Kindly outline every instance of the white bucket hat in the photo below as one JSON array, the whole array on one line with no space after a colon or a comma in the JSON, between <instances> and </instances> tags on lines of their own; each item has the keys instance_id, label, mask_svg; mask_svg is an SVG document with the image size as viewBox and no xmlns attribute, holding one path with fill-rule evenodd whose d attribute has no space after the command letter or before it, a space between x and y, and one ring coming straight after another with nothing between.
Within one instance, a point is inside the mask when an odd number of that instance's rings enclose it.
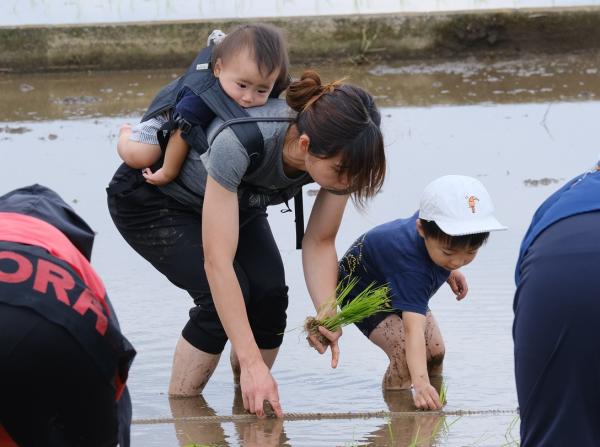
<instances>
[{"instance_id":1,"label":"white bucket hat","mask_svg":"<svg viewBox=\"0 0 600 447\"><path fill-rule=\"evenodd\" d=\"M494 208L489 193L480 181L471 177L459 175L449 175L438 178L427 185L423 192L420 203L419 218L429 221L434 221L443 232L451 236L457 236L481 233L508 229L494 217Z\"/></svg>"}]
</instances>

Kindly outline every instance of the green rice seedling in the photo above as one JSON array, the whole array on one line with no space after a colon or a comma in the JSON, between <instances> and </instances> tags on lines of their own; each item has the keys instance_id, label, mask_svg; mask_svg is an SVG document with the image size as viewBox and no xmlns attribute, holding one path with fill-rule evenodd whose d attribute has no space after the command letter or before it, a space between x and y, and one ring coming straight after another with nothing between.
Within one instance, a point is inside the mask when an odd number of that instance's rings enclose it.
<instances>
[{"instance_id":1,"label":"green rice seedling","mask_svg":"<svg viewBox=\"0 0 600 447\"><path fill-rule=\"evenodd\" d=\"M439 420L436 423L432 431L430 436L420 439L419 438L420 426L417 427L417 431L411 443L408 447L416 447L419 445L417 444L433 441L440 435L446 437L448 434L451 426L455 424L456 422L462 418L462 416L455 418L452 422L448 423L445 416L441 416Z\"/></svg>"},{"instance_id":2,"label":"green rice seedling","mask_svg":"<svg viewBox=\"0 0 600 447\"><path fill-rule=\"evenodd\" d=\"M512 433L516 425L520 419L519 415L516 415L512 420L509 425L506 431L505 436L506 443L502 444L502 446L500 447L512 447L519 446L520 444L519 440L515 439L515 438Z\"/></svg>"},{"instance_id":3,"label":"green rice seedling","mask_svg":"<svg viewBox=\"0 0 600 447\"><path fill-rule=\"evenodd\" d=\"M389 419L388 417L387 426L391 444L393 445L394 443L394 435L392 425L392 421L390 417Z\"/></svg>"},{"instance_id":4,"label":"green rice seedling","mask_svg":"<svg viewBox=\"0 0 600 447\"><path fill-rule=\"evenodd\" d=\"M450 429L456 422L462 418L462 416L459 416L453 420L449 423L448 422L446 416L444 416L440 422L440 426L436 427L432 436L432 437L436 437L439 434L444 437L447 437L449 433Z\"/></svg>"},{"instance_id":5,"label":"green rice seedling","mask_svg":"<svg viewBox=\"0 0 600 447\"><path fill-rule=\"evenodd\" d=\"M420 426L418 426L414 437L410 444L409 443L408 447L417 447L418 443L420 442L419 439Z\"/></svg>"},{"instance_id":6,"label":"green rice seedling","mask_svg":"<svg viewBox=\"0 0 600 447\"><path fill-rule=\"evenodd\" d=\"M386 285L377 287L372 283L363 290L351 301L345 302L346 298L356 285L359 279L355 277L347 281L345 280L341 281L336 290L336 298L324 306L330 306L332 310L339 308L339 312L333 315L320 319L313 317L308 317L305 321L304 328L306 332L315 336L323 345L328 345L329 341L318 331L318 327L322 326L330 331L334 332L341 327L358 322L378 312L385 311L391 311L389 295L389 287Z\"/></svg>"},{"instance_id":7,"label":"green rice seedling","mask_svg":"<svg viewBox=\"0 0 600 447\"><path fill-rule=\"evenodd\" d=\"M441 406L445 406L447 402L447 391L448 387L445 381L442 381L442 384L441 384L439 396L440 402L443 405Z\"/></svg>"},{"instance_id":8,"label":"green rice seedling","mask_svg":"<svg viewBox=\"0 0 600 447\"><path fill-rule=\"evenodd\" d=\"M214 444L200 444L192 442L193 443L187 444L186 444L182 447L221 447L220 445ZM182 433L191 441L192 441L192 438L186 433Z\"/></svg>"},{"instance_id":9,"label":"green rice seedling","mask_svg":"<svg viewBox=\"0 0 600 447\"><path fill-rule=\"evenodd\" d=\"M488 441L489 439L493 438L493 435L488 432L484 432L483 434L472 443L467 445L466 447L476 447L484 442Z\"/></svg>"}]
</instances>

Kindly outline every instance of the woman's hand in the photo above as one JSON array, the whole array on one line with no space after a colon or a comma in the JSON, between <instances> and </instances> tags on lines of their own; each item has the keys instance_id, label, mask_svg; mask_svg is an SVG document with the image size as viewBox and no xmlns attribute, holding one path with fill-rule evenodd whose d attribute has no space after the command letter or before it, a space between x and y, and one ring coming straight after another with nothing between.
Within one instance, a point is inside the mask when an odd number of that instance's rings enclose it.
<instances>
[{"instance_id":1,"label":"woman's hand","mask_svg":"<svg viewBox=\"0 0 600 447\"><path fill-rule=\"evenodd\" d=\"M338 364L340 351L338 344L338 340L342 334L342 330L340 327L337 331L333 332L328 330L322 326L319 326L318 329L321 334L329 341L329 346L331 350L332 357L331 366L332 368L336 368ZM307 340L310 346L317 350L320 354L324 354L327 350L327 346L324 346L314 335L309 333Z\"/></svg>"},{"instance_id":2,"label":"woman's hand","mask_svg":"<svg viewBox=\"0 0 600 447\"><path fill-rule=\"evenodd\" d=\"M335 248L335 240L341 221L348 197L331 194L321 189L313 206L302 245L302 256L304 273L308 290L316 309L321 309L316 319L324 317L328 313L334 312L329 304L336 292L338 271L337 256ZM339 349L338 340L342 334L341 329L335 332L331 332L320 326L319 331L330 343L332 358L331 364L332 368L336 368L339 360ZM309 344L322 354L328 349L314 337L309 335L308 340Z\"/></svg>"},{"instance_id":3,"label":"woman's hand","mask_svg":"<svg viewBox=\"0 0 600 447\"><path fill-rule=\"evenodd\" d=\"M251 413L255 414L260 418L266 417L263 409L264 401L268 401L277 417L283 417L282 410L279 401L278 387L267 366L260 358L255 361L246 365L241 365L240 383L244 408Z\"/></svg>"},{"instance_id":4,"label":"woman's hand","mask_svg":"<svg viewBox=\"0 0 600 447\"><path fill-rule=\"evenodd\" d=\"M468 285L465 276L458 270L453 270L450 275L446 282L448 283L453 293L455 294L458 301L462 300L467 294L468 290Z\"/></svg>"}]
</instances>

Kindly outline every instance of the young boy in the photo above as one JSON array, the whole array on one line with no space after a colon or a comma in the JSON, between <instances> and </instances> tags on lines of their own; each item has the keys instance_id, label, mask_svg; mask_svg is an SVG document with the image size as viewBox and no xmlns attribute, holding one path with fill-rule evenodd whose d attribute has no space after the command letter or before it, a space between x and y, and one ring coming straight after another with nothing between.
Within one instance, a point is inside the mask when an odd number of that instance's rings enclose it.
<instances>
[{"instance_id":1,"label":"young boy","mask_svg":"<svg viewBox=\"0 0 600 447\"><path fill-rule=\"evenodd\" d=\"M255 107L264 105L272 93L279 94L289 83L289 64L283 36L278 29L267 25L241 25L227 35L218 30L213 31L208 40L209 47L214 45L210 66L213 76L217 78L223 92L243 108ZM147 182L157 185L165 185L176 178L188 153L189 147L181 130L193 125L205 129L216 115L201 97L188 87L183 87L177 95L175 107L134 126L125 125L120 128L117 150L123 161L132 168L145 168L143 174ZM171 132L166 148L162 167L154 172L149 169L162 155L157 135L162 126L169 121L169 115L173 115L178 128Z\"/></svg>"},{"instance_id":2,"label":"young boy","mask_svg":"<svg viewBox=\"0 0 600 447\"><path fill-rule=\"evenodd\" d=\"M459 301L464 298L468 290L466 280L458 269L472 262L491 231L506 230L493 215L493 206L486 188L475 178L457 175L449 175L434 180L423 191L419 211L409 218L392 221L373 228L358 239L340 261L339 279L343 282L357 276L359 280L354 290L360 291L373 282L380 285L389 284L393 312L380 312L356 324L359 329L388 355L390 363L383 379L383 389L408 389L413 385L415 406L422 409L439 409L442 405L437 392L430 382L429 377L441 375L442 365L445 350L440 332L428 306L428 301L444 282L448 283Z\"/></svg>"}]
</instances>

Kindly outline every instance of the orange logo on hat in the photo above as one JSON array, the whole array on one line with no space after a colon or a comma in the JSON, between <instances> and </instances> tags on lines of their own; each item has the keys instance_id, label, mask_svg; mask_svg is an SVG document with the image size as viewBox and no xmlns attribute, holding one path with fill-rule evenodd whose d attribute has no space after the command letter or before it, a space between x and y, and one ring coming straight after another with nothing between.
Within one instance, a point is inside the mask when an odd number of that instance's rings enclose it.
<instances>
[{"instance_id":1,"label":"orange logo on hat","mask_svg":"<svg viewBox=\"0 0 600 447\"><path fill-rule=\"evenodd\" d=\"M478 201L480 200L475 196L469 196L467 197L468 203L468 207L471 208L473 214L474 213L476 212L476 208L475 208L477 200Z\"/></svg>"}]
</instances>

